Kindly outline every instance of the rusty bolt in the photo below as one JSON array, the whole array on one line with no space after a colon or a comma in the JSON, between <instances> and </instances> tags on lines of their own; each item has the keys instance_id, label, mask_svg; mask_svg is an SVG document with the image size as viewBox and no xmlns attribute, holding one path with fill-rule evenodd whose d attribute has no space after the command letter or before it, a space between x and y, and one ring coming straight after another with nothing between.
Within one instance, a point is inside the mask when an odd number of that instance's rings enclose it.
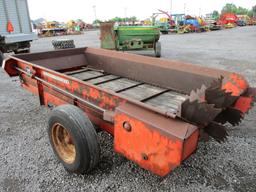
<instances>
[{"instance_id":1,"label":"rusty bolt","mask_svg":"<svg viewBox=\"0 0 256 192\"><path fill-rule=\"evenodd\" d=\"M131 132L132 128L130 123L126 121L123 123L123 127L127 132Z\"/></svg>"},{"instance_id":2,"label":"rusty bolt","mask_svg":"<svg viewBox=\"0 0 256 192\"><path fill-rule=\"evenodd\" d=\"M147 155L144 153L142 153L142 156L143 160L148 160L148 155Z\"/></svg>"}]
</instances>

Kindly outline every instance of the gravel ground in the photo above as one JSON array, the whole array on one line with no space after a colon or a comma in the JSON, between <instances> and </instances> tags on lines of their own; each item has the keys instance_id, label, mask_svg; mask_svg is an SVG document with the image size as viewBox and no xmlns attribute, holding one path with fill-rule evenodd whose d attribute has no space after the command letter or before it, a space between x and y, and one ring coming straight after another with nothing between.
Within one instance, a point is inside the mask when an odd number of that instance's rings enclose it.
<instances>
[{"instance_id":1,"label":"gravel ground","mask_svg":"<svg viewBox=\"0 0 256 192\"><path fill-rule=\"evenodd\" d=\"M17 79L10 79L0 68L0 187L0 191L29 191L33 192L42 191L236 191L255 192L256 188L256 132L255 123L256 108L254 108L240 126L230 128L228 143L221 144L211 141L207 143L200 142L196 153L166 177L161 178L142 169L132 162L127 160L113 151L113 139L107 133L100 133L99 137L101 148L101 161L97 169L88 175L79 175L67 173L59 162L54 158L46 133L49 110L39 106L38 98L21 89ZM256 86L256 45L256 27L245 27L199 34L173 35L165 35L161 37L162 47L163 58L179 60L196 64L239 72L246 76L252 85ZM83 35L66 37L74 39L77 47L84 46L99 47L99 31L90 31ZM32 52L52 50L51 41L56 38L45 38L32 42ZM148 51L139 54L152 55Z\"/></svg>"}]
</instances>

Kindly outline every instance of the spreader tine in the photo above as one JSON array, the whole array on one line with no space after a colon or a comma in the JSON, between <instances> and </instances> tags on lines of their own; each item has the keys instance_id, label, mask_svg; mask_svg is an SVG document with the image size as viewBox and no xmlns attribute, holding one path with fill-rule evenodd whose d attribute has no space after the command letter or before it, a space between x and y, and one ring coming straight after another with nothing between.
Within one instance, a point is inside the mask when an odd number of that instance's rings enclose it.
<instances>
[{"instance_id":1,"label":"spreader tine","mask_svg":"<svg viewBox=\"0 0 256 192\"><path fill-rule=\"evenodd\" d=\"M223 142L225 142L227 138L228 134L225 126L219 124L215 122L211 122L208 126L204 128L204 131L210 135L208 136L210 136L215 140L220 143Z\"/></svg>"},{"instance_id":2,"label":"spreader tine","mask_svg":"<svg viewBox=\"0 0 256 192\"><path fill-rule=\"evenodd\" d=\"M215 107L218 108L225 108L230 106L234 104L234 103L238 97L236 96L232 96L232 94L228 92L224 92L226 91L222 89L222 85L223 77L222 77L217 80L212 82L210 87L206 89L205 94L205 98L207 102L211 104L215 104Z\"/></svg>"},{"instance_id":3,"label":"spreader tine","mask_svg":"<svg viewBox=\"0 0 256 192\"><path fill-rule=\"evenodd\" d=\"M194 123L205 126L206 125L210 122L214 120L217 115L221 112L221 109L215 108L214 105L210 104L208 104L205 102L200 103L197 101L189 102L189 100L185 100L187 101L183 102L181 109L182 112L181 113L182 118Z\"/></svg>"},{"instance_id":4,"label":"spreader tine","mask_svg":"<svg viewBox=\"0 0 256 192\"><path fill-rule=\"evenodd\" d=\"M248 87L246 94L245 92L244 96L251 97L252 97L254 102L256 102L256 88L254 88L250 87L249 89Z\"/></svg>"},{"instance_id":5,"label":"spreader tine","mask_svg":"<svg viewBox=\"0 0 256 192\"><path fill-rule=\"evenodd\" d=\"M222 124L226 124L224 123L228 122L232 125L235 126L240 124L243 118L243 113L241 111L234 108L228 108L226 109L216 117L215 121L220 123Z\"/></svg>"},{"instance_id":6,"label":"spreader tine","mask_svg":"<svg viewBox=\"0 0 256 192\"><path fill-rule=\"evenodd\" d=\"M189 97L190 102L192 102L196 100L200 103L201 102L205 102L205 93L206 89L207 89L205 85L203 84L200 89L195 90L197 91L192 90Z\"/></svg>"}]
</instances>

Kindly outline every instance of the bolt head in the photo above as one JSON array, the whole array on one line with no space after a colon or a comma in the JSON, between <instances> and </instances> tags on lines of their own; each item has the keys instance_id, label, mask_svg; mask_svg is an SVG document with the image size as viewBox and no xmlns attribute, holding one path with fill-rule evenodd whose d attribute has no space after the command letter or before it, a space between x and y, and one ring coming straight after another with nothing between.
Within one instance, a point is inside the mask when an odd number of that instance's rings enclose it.
<instances>
[{"instance_id":1,"label":"bolt head","mask_svg":"<svg viewBox=\"0 0 256 192\"><path fill-rule=\"evenodd\" d=\"M126 120L123 124L123 128L128 132L131 132L132 128L131 124L128 122Z\"/></svg>"}]
</instances>

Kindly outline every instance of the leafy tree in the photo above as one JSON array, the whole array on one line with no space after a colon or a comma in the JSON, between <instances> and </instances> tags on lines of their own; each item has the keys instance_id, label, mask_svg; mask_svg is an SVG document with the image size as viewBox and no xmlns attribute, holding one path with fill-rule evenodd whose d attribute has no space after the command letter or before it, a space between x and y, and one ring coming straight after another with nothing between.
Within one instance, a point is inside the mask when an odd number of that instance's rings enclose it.
<instances>
[{"instance_id":1,"label":"leafy tree","mask_svg":"<svg viewBox=\"0 0 256 192\"><path fill-rule=\"evenodd\" d=\"M102 22L101 20L97 19L93 21L93 24L98 24Z\"/></svg>"},{"instance_id":2,"label":"leafy tree","mask_svg":"<svg viewBox=\"0 0 256 192\"><path fill-rule=\"evenodd\" d=\"M249 10L247 14L249 17L253 17L253 10Z\"/></svg>"},{"instance_id":3,"label":"leafy tree","mask_svg":"<svg viewBox=\"0 0 256 192\"><path fill-rule=\"evenodd\" d=\"M256 15L256 5L250 10L246 8L240 7L241 6L237 7L235 7L237 6L231 3L227 3L223 8L221 12L222 14L225 13L234 13L238 15L247 15L251 17L253 16L253 13L255 17Z\"/></svg>"},{"instance_id":4,"label":"leafy tree","mask_svg":"<svg viewBox=\"0 0 256 192\"><path fill-rule=\"evenodd\" d=\"M252 13L255 18L256 16L256 5L252 7Z\"/></svg>"},{"instance_id":5,"label":"leafy tree","mask_svg":"<svg viewBox=\"0 0 256 192\"><path fill-rule=\"evenodd\" d=\"M135 16L131 16L133 17L130 17L130 21L135 22L137 21L137 18Z\"/></svg>"},{"instance_id":6,"label":"leafy tree","mask_svg":"<svg viewBox=\"0 0 256 192\"><path fill-rule=\"evenodd\" d=\"M235 13L239 15L244 15L248 14L249 10L245 8L241 7L238 7Z\"/></svg>"},{"instance_id":7,"label":"leafy tree","mask_svg":"<svg viewBox=\"0 0 256 192\"><path fill-rule=\"evenodd\" d=\"M226 13L236 13L237 9L236 5L235 5L231 3L228 3L223 7L221 12L223 13L221 14Z\"/></svg>"},{"instance_id":8,"label":"leafy tree","mask_svg":"<svg viewBox=\"0 0 256 192\"><path fill-rule=\"evenodd\" d=\"M212 14L212 17L215 19L219 19L220 14L219 13L217 10L214 10Z\"/></svg>"},{"instance_id":9,"label":"leafy tree","mask_svg":"<svg viewBox=\"0 0 256 192\"><path fill-rule=\"evenodd\" d=\"M123 19L119 17L114 17L116 18L112 18L110 21L118 22L122 22L123 20Z\"/></svg>"},{"instance_id":10,"label":"leafy tree","mask_svg":"<svg viewBox=\"0 0 256 192\"><path fill-rule=\"evenodd\" d=\"M117 17L110 19L110 21L119 22L125 22L125 21L129 22L133 22L137 21L137 19L134 15L133 17L129 17L123 18Z\"/></svg>"}]
</instances>

